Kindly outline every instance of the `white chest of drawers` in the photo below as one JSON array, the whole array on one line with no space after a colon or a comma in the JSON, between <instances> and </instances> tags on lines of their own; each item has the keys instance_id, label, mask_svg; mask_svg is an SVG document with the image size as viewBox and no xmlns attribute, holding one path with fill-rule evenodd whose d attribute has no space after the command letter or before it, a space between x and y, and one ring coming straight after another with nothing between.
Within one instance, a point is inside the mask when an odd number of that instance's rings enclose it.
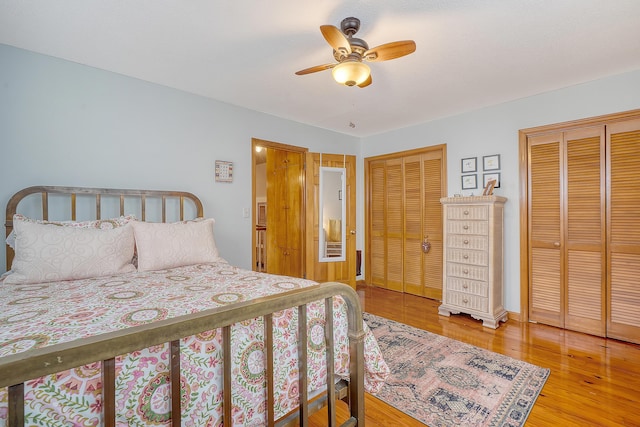
<instances>
[{"instance_id":1,"label":"white chest of drawers","mask_svg":"<svg viewBox=\"0 0 640 427\"><path fill-rule=\"evenodd\" d=\"M507 313L503 305L503 215L506 198L497 196L478 196L476 197L452 197L442 198L444 222L443 285L443 301L439 308L439 315L449 316L452 314L465 313L483 322L483 326L497 328L500 321L507 321Z\"/></svg>"}]
</instances>

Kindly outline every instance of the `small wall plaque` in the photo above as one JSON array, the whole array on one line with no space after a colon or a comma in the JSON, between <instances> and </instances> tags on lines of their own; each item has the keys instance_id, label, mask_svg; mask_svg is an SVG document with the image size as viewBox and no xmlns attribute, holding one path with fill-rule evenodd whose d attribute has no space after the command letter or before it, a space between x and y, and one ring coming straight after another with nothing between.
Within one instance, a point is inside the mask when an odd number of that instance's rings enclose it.
<instances>
[{"instance_id":1,"label":"small wall plaque","mask_svg":"<svg viewBox=\"0 0 640 427\"><path fill-rule=\"evenodd\" d=\"M215 182L233 182L233 163L228 161L224 161L216 160L215 163Z\"/></svg>"}]
</instances>

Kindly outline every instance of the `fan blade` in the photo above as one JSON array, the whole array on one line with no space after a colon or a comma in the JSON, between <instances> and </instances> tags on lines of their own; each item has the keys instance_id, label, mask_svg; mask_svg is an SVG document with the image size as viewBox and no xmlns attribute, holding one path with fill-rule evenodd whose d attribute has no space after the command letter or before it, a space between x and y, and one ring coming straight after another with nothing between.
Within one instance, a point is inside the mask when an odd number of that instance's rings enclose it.
<instances>
[{"instance_id":1,"label":"fan blade","mask_svg":"<svg viewBox=\"0 0 640 427\"><path fill-rule=\"evenodd\" d=\"M322 34L328 43L332 46L334 50L342 52L346 55L351 54L351 47L349 42L345 35L337 27L330 25L323 25L319 27L322 33Z\"/></svg>"},{"instance_id":2,"label":"fan blade","mask_svg":"<svg viewBox=\"0 0 640 427\"><path fill-rule=\"evenodd\" d=\"M371 84L372 82L372 78L370 74L369 77L364 82L359 85L358 86L358 87L363 88Z\"/></svg>"},{"instance_id":3,"label":"fan blade","mask_svg":"<svg viewBox=\"0 0 640 427\"><path fill-rule=\"evenodd\" d=\"M413 53L416 49L416 43L412 40L407 40L405 41L398 41L385 44L375 47L366 51L363 56L363 59L371 62L391 60Z\"/></svg>"},{"instance_id":4,"label":"fan blade","mask_svg":"<svg viewBox=\"0 0 640 427\"><path fill-rule=\"evenodd\" d=\"M333 64L328 64L320 65L301 70L296 72L295 74L298 75L303 75L321 71L332 68L336 65L338 64L334 63L331 63Z\"/></svg>"}]
</instances>

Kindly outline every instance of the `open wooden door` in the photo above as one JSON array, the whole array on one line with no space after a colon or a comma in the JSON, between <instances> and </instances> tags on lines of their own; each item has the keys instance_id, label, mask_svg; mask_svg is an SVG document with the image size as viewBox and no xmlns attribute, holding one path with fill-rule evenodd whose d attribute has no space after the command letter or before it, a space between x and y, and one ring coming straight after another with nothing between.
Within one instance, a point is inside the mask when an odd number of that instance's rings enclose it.
<instances>
[{"instance_id":1,"label":"open wooden door","mask_svg":"<svg viewBox=\"0 0 640 427\"><path fill-rule=\"evenodd\" d=\"M266 269L267 273L299 277L304 277L304 228L305 224L304 189L304 164L305 156L303 152L275 148L267 146L266 172L267 176L267 202L268 208L266 232L266 252L267 264Z\"/></svg>"},{"instance_id":2,"label":"open wooden door","mask_svg":"<svg viewBox=\"0 0 640 427\"><path fill-rule=\"evenodd\" d=\"M348 284L355 289L356 285L356 243L355 239L356 221L356 200L355 155L307 153L306 168L306 205L307 209L306 222L306 266L307 278L320 282L335 281ZM344 232L344 261L331 261L330 258L324 257L325 261L321 261L321 243L322 239L320 233L320 167L345 168L345 192L335 197L344 197L345 207L344 217L345 225L341 227ZM322 228L325 237L335 233L329 227ZM338 239L326 237L326 241L333 241Z\"/></svg>"}]
</instances>

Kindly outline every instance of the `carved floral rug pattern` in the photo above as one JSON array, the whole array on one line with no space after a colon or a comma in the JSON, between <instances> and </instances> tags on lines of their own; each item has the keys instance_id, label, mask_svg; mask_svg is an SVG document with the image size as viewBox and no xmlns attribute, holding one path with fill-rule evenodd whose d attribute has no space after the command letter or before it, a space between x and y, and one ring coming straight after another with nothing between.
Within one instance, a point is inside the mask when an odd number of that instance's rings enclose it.
<instances>
[{"instance_id":1,"label":"carved floral rug pattern","mask_svg":"<svg viewBox=\"0 0 640 427\"><path fill-rule=\"evenodd\" d=\"M364 312L365 320L375 336L391 373L381 391L374 396L431 427L473 426L482 427L497 426L522 427L549 375L550 370L423 330Z\"/></svg>"}]
</instances>

